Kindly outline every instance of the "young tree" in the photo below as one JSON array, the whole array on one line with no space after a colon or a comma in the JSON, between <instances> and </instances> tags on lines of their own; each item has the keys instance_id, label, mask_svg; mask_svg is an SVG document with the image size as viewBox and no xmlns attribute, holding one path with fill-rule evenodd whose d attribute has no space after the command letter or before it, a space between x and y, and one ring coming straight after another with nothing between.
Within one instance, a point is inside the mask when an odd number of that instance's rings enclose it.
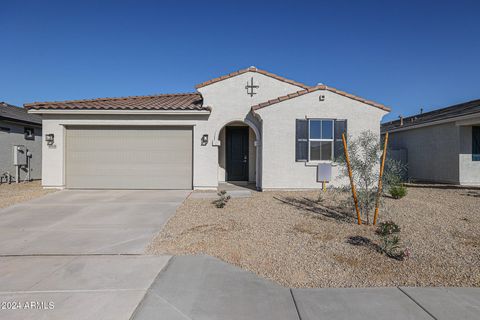
<instances>
[{"instance_id":1,"label":"young tree","mask_svg":"<svg viewBox=\"0 0 480 320\"><path fill-rule=\"evenodd\" d=\"M379 136L370 131L362 131L359 136L355 138L349 137L347 140L348 151L353 180L356 187L359 210L363 221L370 225L370 218L374 211L378 187L379 172L381 157L383 150ZM389 159L385 169L383 179L384 189L388 189L391 184L399 183L402 173L401 164L395 160ZM337 160L341 165L341 176L348 178L349 174L347 169L345 157L341 157Z\"/></svg>"}]
</instances>

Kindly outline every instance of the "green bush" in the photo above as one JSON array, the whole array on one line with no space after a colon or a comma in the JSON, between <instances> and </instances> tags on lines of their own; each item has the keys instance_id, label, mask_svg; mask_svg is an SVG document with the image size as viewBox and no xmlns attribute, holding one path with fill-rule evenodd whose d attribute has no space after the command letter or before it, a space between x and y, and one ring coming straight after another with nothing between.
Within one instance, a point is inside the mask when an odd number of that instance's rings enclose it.
<instances>
[{"instance_id":1,"label":"green bush","mask_svg":"<svg viewBox=\"0 0 480 320\"><path fill-rule=\"evenodd\" d=\"M217 193L217 194L219 197L220 198L212 202L217 208L224 208L227 203L230 199L231 198L229 194L228 196L226 190L222 190Z\"/></svg>"},{"instance_id":2,"label":"green bush","mask_svg":"<svg viewBox=\"0 0 480 320\"><path fill-rule=\"evenodd\" d=\"M402 248L401 240L399 235L400 231L400 228L397 224L390 220L382 223L377 228L376 232L380 237L381 241L379 247L379 251L383 253L389 257L398 260L403 260L410 256L410 251L406 248Z\"/></svg>"},{"instance_id":3,"label":"green bush","mask_svg":"<svg viewBox=\"0 0 480 320\"><path fill-rule=\"evenodd\" d=\"M407 189L405 186L401 185L397 185L395 186L391 186L389 190L389 192L394 199L398 199L402 198L407 195Z\"/></svg>"},{"instance_id":4,"label":"green bush","mask_svg":"<svg viewBox=\"0 0 480 320\"><path fill-rule=\"evenodd\" d=\"M385 236L400 232L400 228L397 224L390 220L391 221L388 221L380 223L376 231L376 233L382 236Z\"/></svg>"}]
</instances>

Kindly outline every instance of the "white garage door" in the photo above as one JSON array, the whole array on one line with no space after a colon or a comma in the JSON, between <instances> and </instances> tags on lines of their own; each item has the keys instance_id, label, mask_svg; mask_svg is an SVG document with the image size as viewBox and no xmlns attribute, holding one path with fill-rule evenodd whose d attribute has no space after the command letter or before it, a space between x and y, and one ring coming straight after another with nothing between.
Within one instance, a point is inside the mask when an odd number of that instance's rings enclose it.
<instances>
[{"instance_id":1,"label":"white garage door","mask_svg":"<svg viewBox=\"0 0 480 320\"><path fill-rule=\"evenodd\" d=\"M121 189L192 189L192 127L114 126L68 126L66 132L66 188Z\"/></svg>"}]
</instances>

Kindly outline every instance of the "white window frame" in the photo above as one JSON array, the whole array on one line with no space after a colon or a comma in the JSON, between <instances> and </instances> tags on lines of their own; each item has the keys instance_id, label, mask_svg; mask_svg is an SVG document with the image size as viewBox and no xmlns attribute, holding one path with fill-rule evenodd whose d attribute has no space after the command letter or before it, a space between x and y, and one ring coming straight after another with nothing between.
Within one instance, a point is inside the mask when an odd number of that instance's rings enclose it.
<instances>
[{"instance_id":1,"label":"white window frame","mask_svg":"<svg viewBox=\"0 0 480 320\"><path fill-rule=\"evenodd\" d=\"M334 155L335 135L335 119L327 118L308 118L308 162L333 162ZM311 121L320 121L320 134L322 133L322 123L321 121L331 121L332 123L332 139L314 139L310 138L310 125ZM331 142L331 158L328 160L312 160L311 157L311 141L318 142Z\"/></svg>"}]
</instances>

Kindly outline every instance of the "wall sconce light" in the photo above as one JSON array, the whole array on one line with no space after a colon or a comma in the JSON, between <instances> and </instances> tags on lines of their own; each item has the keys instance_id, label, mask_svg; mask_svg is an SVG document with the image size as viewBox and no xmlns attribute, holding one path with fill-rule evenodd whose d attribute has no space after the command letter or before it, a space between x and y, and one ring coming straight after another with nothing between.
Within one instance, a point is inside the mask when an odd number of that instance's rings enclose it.
<instances>
[{"instance_id":1,"label":"wall sconce light","mask_svg":"<svg viewBox=\"0 0 480 320\"><path fill-rule=\"evenodd\" d=\"M50 146L54 144L54 134L47 134L45 135L45 139L47 143L47 145L49 145Z\"/></svg>"},{"instance_id":2,"label":"wall sconce light","mask_svg":"<svg viewBox=\"0 0 480 320\"><path fill-rule=\"evenodd\" d=\"M201 144L202 146L206 146L208 143L208 134L204 134L201 139Z\"/></svg>"}]
</instances>

